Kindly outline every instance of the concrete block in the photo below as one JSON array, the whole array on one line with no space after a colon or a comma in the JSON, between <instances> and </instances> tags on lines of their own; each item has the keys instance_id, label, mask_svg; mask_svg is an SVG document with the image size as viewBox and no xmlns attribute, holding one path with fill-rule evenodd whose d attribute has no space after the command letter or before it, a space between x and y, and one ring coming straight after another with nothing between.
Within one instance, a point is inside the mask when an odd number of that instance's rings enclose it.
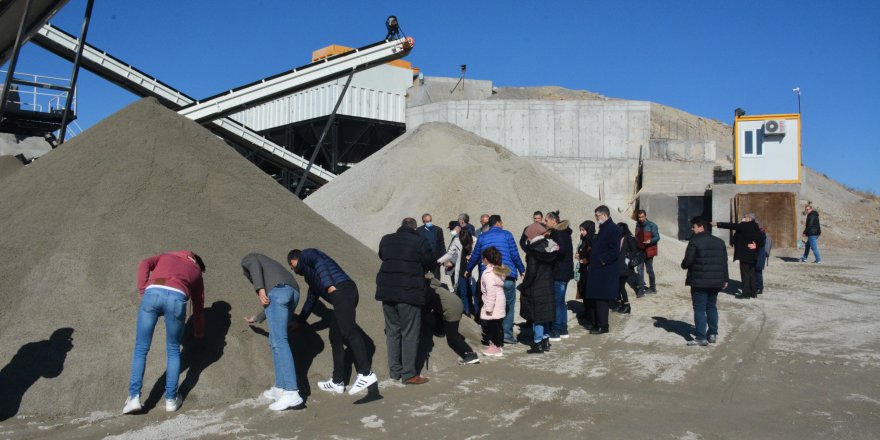
<instances>
[{"instance_id":1,"label":"concrete block","mask_svg":"<svg viewBox=\"0 0 880 440\"><path fill-rule=\"evenodd\" d=\"M702 162L706 161L710 162L715 160L716 150L716 146L715 141L708 140L704 141L690 140L651 139L648 157L653 160L678 161L681 162Z\"/></svg>"},{"instance_id":2,"label":"concrete block","mask_svg":"<svg viewBox=\"0 0 880 440\"><path fill-rule=\"evenodd\" d=\"M714 162L675 162L655 160L645 160L642 166L642 186L641 191L647 193L657 193L678 194L704 191L713 181Z\"/></svg>"}]
</instances>

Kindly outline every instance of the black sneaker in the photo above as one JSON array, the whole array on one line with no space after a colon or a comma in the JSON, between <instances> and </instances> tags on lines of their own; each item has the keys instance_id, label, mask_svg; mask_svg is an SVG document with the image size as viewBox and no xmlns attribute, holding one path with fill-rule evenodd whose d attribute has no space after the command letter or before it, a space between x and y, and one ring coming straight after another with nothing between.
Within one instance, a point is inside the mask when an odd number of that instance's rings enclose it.
<instances>
[{"instance_id":1,"label":"black sneaker","mask_svg":"<svg viewBox=\"0 0 880 440\"><path fill-rule=\"evenodd\" d=\"M652 294L656 294L658 293L656 289L656 287L650 287L647 289L647 293Z\"/></svg>"},{"instance_id":2,"label":"black sneaker","mask_svg":"<svg viewBox=\"0 0 880 440\"><path fill-rule=\"evenodd\" d=\"M591 331L589 333L594 335L603 334L609 333L609 328L605 327L603 328L597 328L593 330L589 330Z\"/></svg>"},{"instance_id":3,"label":"black sneaker","mask_svg":"<svg viewBox=\"0 0 880 440\"><path fill-rule=\"evenodd\" d=\"M475 352L470 352L465 354L463 358L459 360L459 364L462 365L475 364L479 364L480 360L478 356Z\"/></svg>"},{"instance_id":4,"label":"black sneaker","mask_svg":"<svg viewBox=\"0 0 880 440\"><path fill-rule=\"evenodd\" d=\"M717 343L717 335L709 335L708 338L708 343Z\"/></svg>"},{"instance_id":5,"label":"black sneaker","mask_svg":"<svg viewBox=\"0 0 880 440\"><path fill-rule=\"evenodd\" d=\"M543 354L544 352L543 346L542 342L534 343L530 344L530 348L526 351L526 353L531 354Z\"/></svg>"},{"instance_id":6,"label":"black sneaker","mask_svg":"<svg viewBox=\"0 0 880 440\"><path fill-rule=\"evenodd\" d=\"M689 346L708 346L708 344L709 344L707 340L691 340L687 342L688 347Z\"/></svg>"}]
</instances>

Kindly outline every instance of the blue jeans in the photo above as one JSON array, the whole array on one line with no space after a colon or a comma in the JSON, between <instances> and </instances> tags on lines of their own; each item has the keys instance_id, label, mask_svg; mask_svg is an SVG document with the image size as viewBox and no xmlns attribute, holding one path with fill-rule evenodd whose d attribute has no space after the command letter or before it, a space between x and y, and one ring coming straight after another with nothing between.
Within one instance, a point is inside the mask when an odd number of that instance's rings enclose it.
<instances>
[{"instance_id":1,"label":"blue jeans","mask_svg":"<svg viewBox=\"0 0 880 440\"><path fill-rule=\"evenodd\" d=\"M507 278L504 282L503 288L505 294L506 306L505 310L506 314L502 321L503 335L505 340L514 340L513 330L515 307L515 297L516 291L515 280Z\"/></svg>"},{"instance_id":2,"label":"blue jeans","mask_svg":"<svg viewBox=\"0 0 880 440\"><path fill-rule=\"evenodd\" d=\"M268 294L271 303L265 309L269 330L269 344L272 352L275 376L275 387L288 391L298 390L297 380L293 358L288 339L288 322L296 307L299 297L299 292L291 286L285 284L281 284L274 287Z\"/></svg>"},{"instance_id":3,"label":"blue jeans","mask_svg":"<svg viewBox=\"0 0 880 440\"><path fill-rule=\"evenodd\" d=\"M694 313L695 331L695 339L702 341L707 340L707 335L718 335L718 314L716 305L719 289L697 288L691 288L691 294Z\"/></svg>"},{"instance_id":4,"label":"blue jeans","mask_svg":"<svg viewBox=\"0 0 880 440\"><path fill-rule=\"evenodd\" d=\"M165 399L176 399L180 369L180 343L183 333L187 299L182 293L162 288L151 287L145 291L139 307L136 328L136 339L132 362L129 392L129 396L136 396L141 394L147 354L150 348L153 335L159 316L165 316L167 361L166 365L166 386Z\"/></svg>"},{"instance_id":5,"label":"blue jeans","mask_svg":"<svg viewBox=\"0 0 880 440\"><path fill-rule=\"evenodd\" d=\"M470 315L472 310L476 311L477 307L471 303L470 284L469 280L462 276L458 276L458 281L456 285L456 290L463 304L463 313L466 315Z\"/></svg>"},{"instance_id":6,"label":"blue jeans","mask_svg":"<svg viewBox=\"0 0 880 440\"><path fill-rule=\"evenodd\" d=\"M555 317L552 326L551 335L555 337L568 334L567 320L567 308L565 298L568 281L554 281L555 299Z\"/></svg>"},{"instance_id":7,"label":"blue jeans","mask_svg":"<svg viewBox=\"0 0 880 440\"><path fill-rule=\"evenodd\" d=\"M807 260L809 255L810 249L813 251L815 259L817 262L821 261L821 257L818 249L817 242L819 236L808 236L802 260Z\"/></svg>"},{"instance_id":8,"label":"blue jeans","mask_svg":"<svg viewBox=\"0 0 880 440\"><path fill-rule=\"evenodd\" d=\"M548 337L545 332L551 325L551 323L533 323L533 334L534 332L533 341L535 344L540 343L544 339Z\"/></svg>"}]
</instances>

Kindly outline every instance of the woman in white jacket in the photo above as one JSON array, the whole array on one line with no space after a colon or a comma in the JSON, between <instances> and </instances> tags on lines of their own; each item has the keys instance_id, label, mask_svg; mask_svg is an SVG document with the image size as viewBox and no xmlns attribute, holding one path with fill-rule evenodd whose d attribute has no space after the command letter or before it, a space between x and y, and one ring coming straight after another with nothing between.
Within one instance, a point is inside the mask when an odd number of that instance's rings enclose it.
<instances>
[{"instance_id":1,"label":"woman in white jacket","mask_svg":"<svg viewBox=\"0 0 880 440\"><path fill-rule=\"evenodd\" d=\"M473 299L474 295L470 291L470 285L469 280L464 277L463 271L471 252L473 244L473 240L469 233L466 229L462 229L457 221L450 221L449 228L452 236L452 240L445 255L437 260L439 264L443 265L446 269L446 273L450 278L450 285L449 290L458 294L462 301L464 308L464 315L470 316L478 312Z\"/></svg>"}]
</instances>

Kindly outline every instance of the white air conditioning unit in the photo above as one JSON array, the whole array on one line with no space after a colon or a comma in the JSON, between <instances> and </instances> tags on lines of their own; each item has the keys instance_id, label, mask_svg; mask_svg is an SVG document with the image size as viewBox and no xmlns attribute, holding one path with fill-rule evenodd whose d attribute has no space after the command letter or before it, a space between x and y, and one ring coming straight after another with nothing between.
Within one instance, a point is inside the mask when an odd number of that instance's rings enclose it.
<instances>
[{"instance_id":1,"label":"white air conditioning unit","mask_svg":"<svg viewBox=\"0 0 880 440\"><path fill-rule=\"evenodd\" d=\"M765 136L780 135L785 135L785 120L769 120L764 122L763 129Z\"/></svg>"}]
</instances>

